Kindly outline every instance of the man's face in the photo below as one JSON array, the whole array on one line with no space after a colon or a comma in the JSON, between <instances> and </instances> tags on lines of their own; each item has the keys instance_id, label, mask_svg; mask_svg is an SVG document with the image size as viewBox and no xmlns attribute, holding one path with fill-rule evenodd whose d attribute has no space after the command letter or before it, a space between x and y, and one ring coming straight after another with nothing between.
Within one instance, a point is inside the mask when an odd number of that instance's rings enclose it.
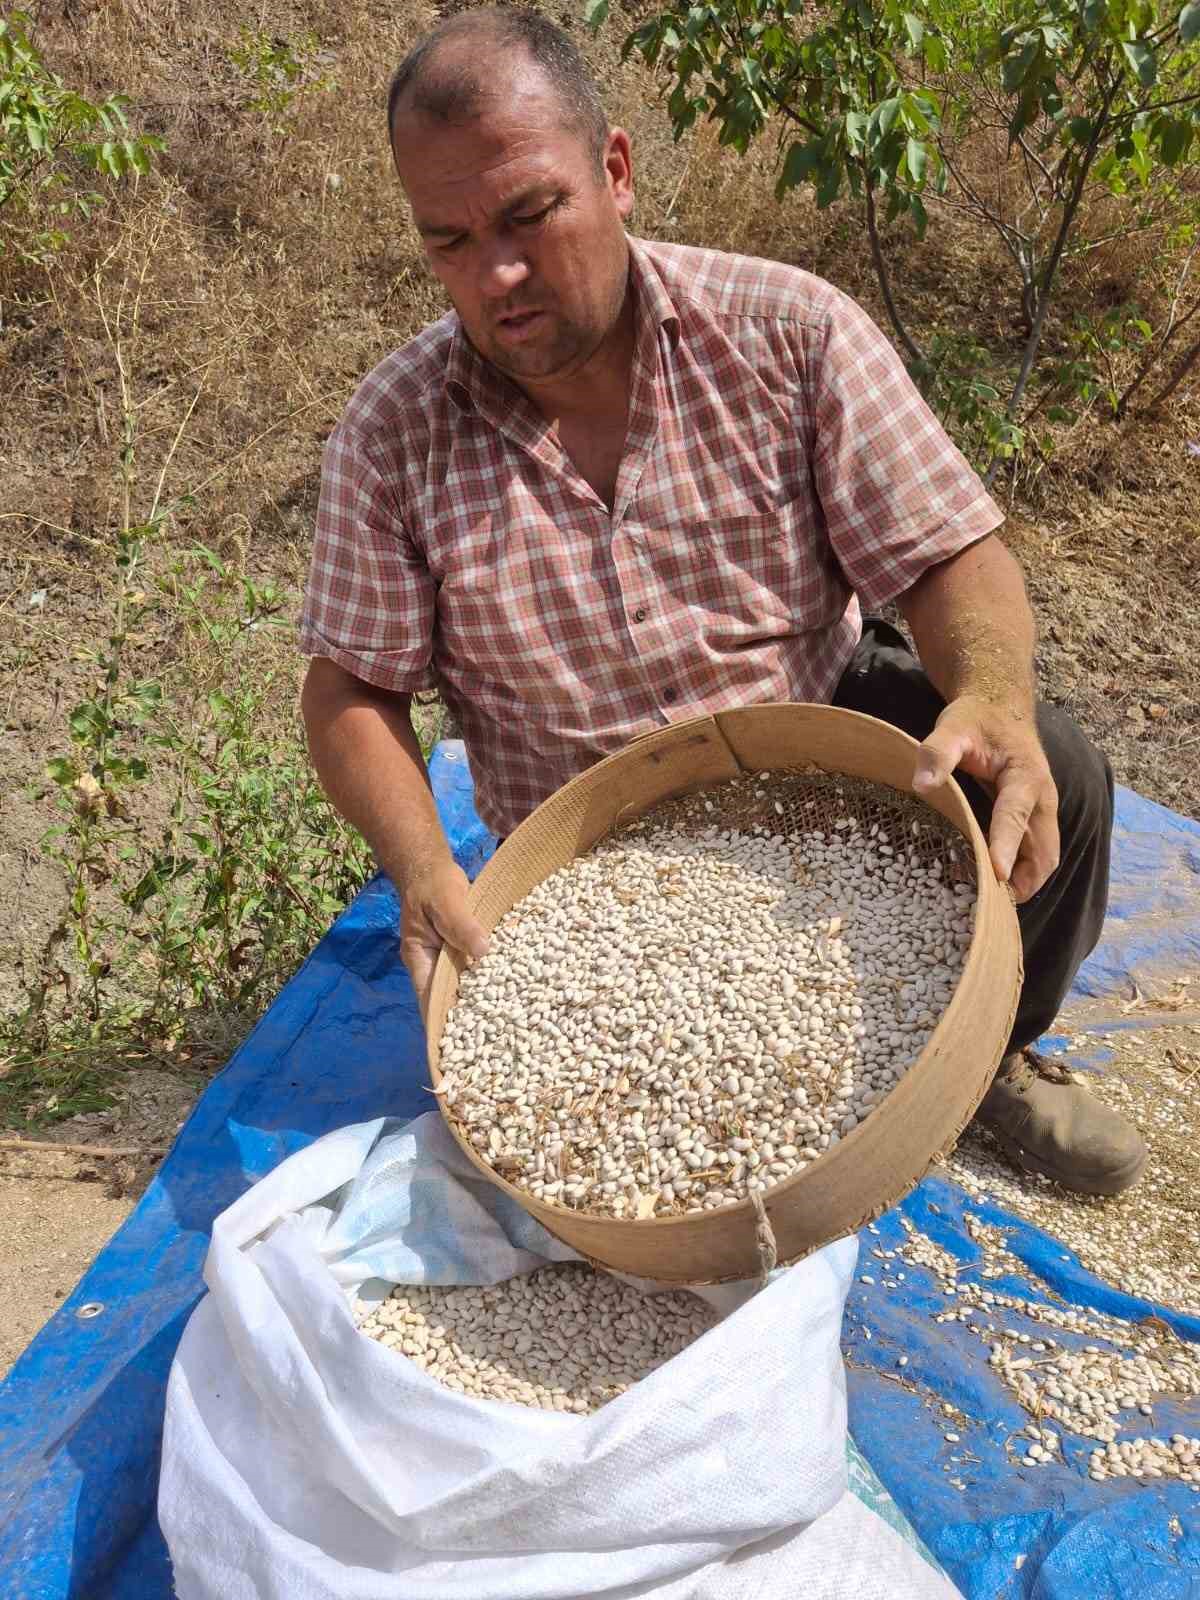
<instances>
[{"instance_id":1,"label":"man's face","mask_svg":"<svg viewBox=\"0 0 1200 1600\"><path fill-rule=\"evenodd\" d=\"M435 122L401 106L396 118L393 142L395 163L433 269L447 291L475 348L491 363L518 381L534 382L566 378L585 364L618 322L626 292L628 253L622 222L632 208L628 139L619 129L610 135L603 172L581 138L563 127L564 111L535 68L519 63L507 68L513 82L498 86L493 105L461 127Z\"/></svg>"}]
</instances>

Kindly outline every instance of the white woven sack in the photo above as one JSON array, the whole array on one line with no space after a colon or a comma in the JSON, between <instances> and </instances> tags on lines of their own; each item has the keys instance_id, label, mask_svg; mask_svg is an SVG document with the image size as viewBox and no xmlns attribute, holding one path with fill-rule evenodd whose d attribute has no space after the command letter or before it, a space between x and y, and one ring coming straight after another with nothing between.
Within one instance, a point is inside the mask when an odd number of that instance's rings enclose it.
<instances>
[{"instance_id":1,"label":"white woven sack","mask_svg":"<svg viewBox=\"0 0 1200 1600\"><path fill-rule=\"evenodd\" d=\"M349 1304L353 1293L382 1294L391 1282L487 1283L574 1256L469 1167L434 1112L404 1127L377 1121L339 1131L290 1158L217 1219L205 1274L211 1291L189 1321L169 1382L159 1506L180 1600L751 1600L915 1600L956 1594L897 1534L846 1491L844 1378L838 1337L857 1246L843 1240L773 1279L766 1288L707 1291L725 1318L700 1340L597 1413L581 1417L474 1399L449 1391L402 1355L358 1333Z\"/></svg>"}]
</instances>

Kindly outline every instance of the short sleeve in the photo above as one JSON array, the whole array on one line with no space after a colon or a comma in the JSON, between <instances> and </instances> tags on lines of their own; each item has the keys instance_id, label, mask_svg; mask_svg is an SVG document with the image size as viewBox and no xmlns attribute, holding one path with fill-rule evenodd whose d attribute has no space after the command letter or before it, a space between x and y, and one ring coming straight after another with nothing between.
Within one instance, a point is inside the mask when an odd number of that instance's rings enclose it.
<instances>
[{"instance_id":1,"label":"short sleeve","mask_svg":"<svg viewBox=\"0 0 1200 1600\"><path fill-rule=\"evenodd\" d=\"M825 341L812 372L813 459L815 485L833 552L864 609L877 609L913 585L929 568L970 546L1002 523L1004 516L923 400L890 342L866 313L844 294L834 291Z\"/></svg>"},{"instance_id":2,"label":"short sleeve","mask_svg":"<svg viewBox=\"0 0 1200 1600\"><path fill-rule=\"evenodd\" d=\"M400 694L432 686L431 658L435 610L435 586L422 556L403 525L396 496L374 463L362 437L343 423L331 435L325 448L313 551L299 630L299 647L305 655L327 658L368 683Z\"/></svg>"}]
</instances>

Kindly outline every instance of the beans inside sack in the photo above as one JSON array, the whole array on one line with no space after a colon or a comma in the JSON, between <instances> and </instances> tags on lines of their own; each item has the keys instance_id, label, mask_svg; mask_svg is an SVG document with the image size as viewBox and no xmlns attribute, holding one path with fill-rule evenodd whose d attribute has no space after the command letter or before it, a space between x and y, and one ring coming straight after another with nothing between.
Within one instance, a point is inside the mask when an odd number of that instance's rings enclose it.
<instances>
[{"instance_id":1,"label":"beans inside sack","mask_svg":"<svg viewBox=\"0 0 1200 1600\"><path fill-rule=\"evenodd\" d=\"M582 1264L565 1264L478 1288L397 1286L383 1302L359 1308L361 1331L410 1358L445 1386L463 1394L574 1414L586 1414L615 1398L677 1354L716 1324L716 1315L701 1298L681 1289L647 1295L613 1277Z\"/></svg>"}]
</instances>

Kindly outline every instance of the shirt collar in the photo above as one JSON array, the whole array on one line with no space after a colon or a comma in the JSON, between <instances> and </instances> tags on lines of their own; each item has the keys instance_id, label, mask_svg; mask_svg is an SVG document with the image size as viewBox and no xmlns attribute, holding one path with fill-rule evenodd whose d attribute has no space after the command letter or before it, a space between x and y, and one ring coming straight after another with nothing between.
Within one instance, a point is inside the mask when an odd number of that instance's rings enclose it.
<instances>
[{"instance_id":1,"label":"shirt collar","mask_svg":"<svg viewBox=\"0 0 1200 1600\"><path fill-rule=\"evenodd\" d=\"M515 385L479 355L467 336L459 318L454 315L454 326L444 377L445 392L459 409L466 412L477 411L487 414L510 403ZM656 345L659 330L664 331L671 351L677 348L680 336L680 318L663 281L640 241L628 235L630 276L634 291L637 334L635 359L640 360Z\"/></svg>"}]
</instances>

